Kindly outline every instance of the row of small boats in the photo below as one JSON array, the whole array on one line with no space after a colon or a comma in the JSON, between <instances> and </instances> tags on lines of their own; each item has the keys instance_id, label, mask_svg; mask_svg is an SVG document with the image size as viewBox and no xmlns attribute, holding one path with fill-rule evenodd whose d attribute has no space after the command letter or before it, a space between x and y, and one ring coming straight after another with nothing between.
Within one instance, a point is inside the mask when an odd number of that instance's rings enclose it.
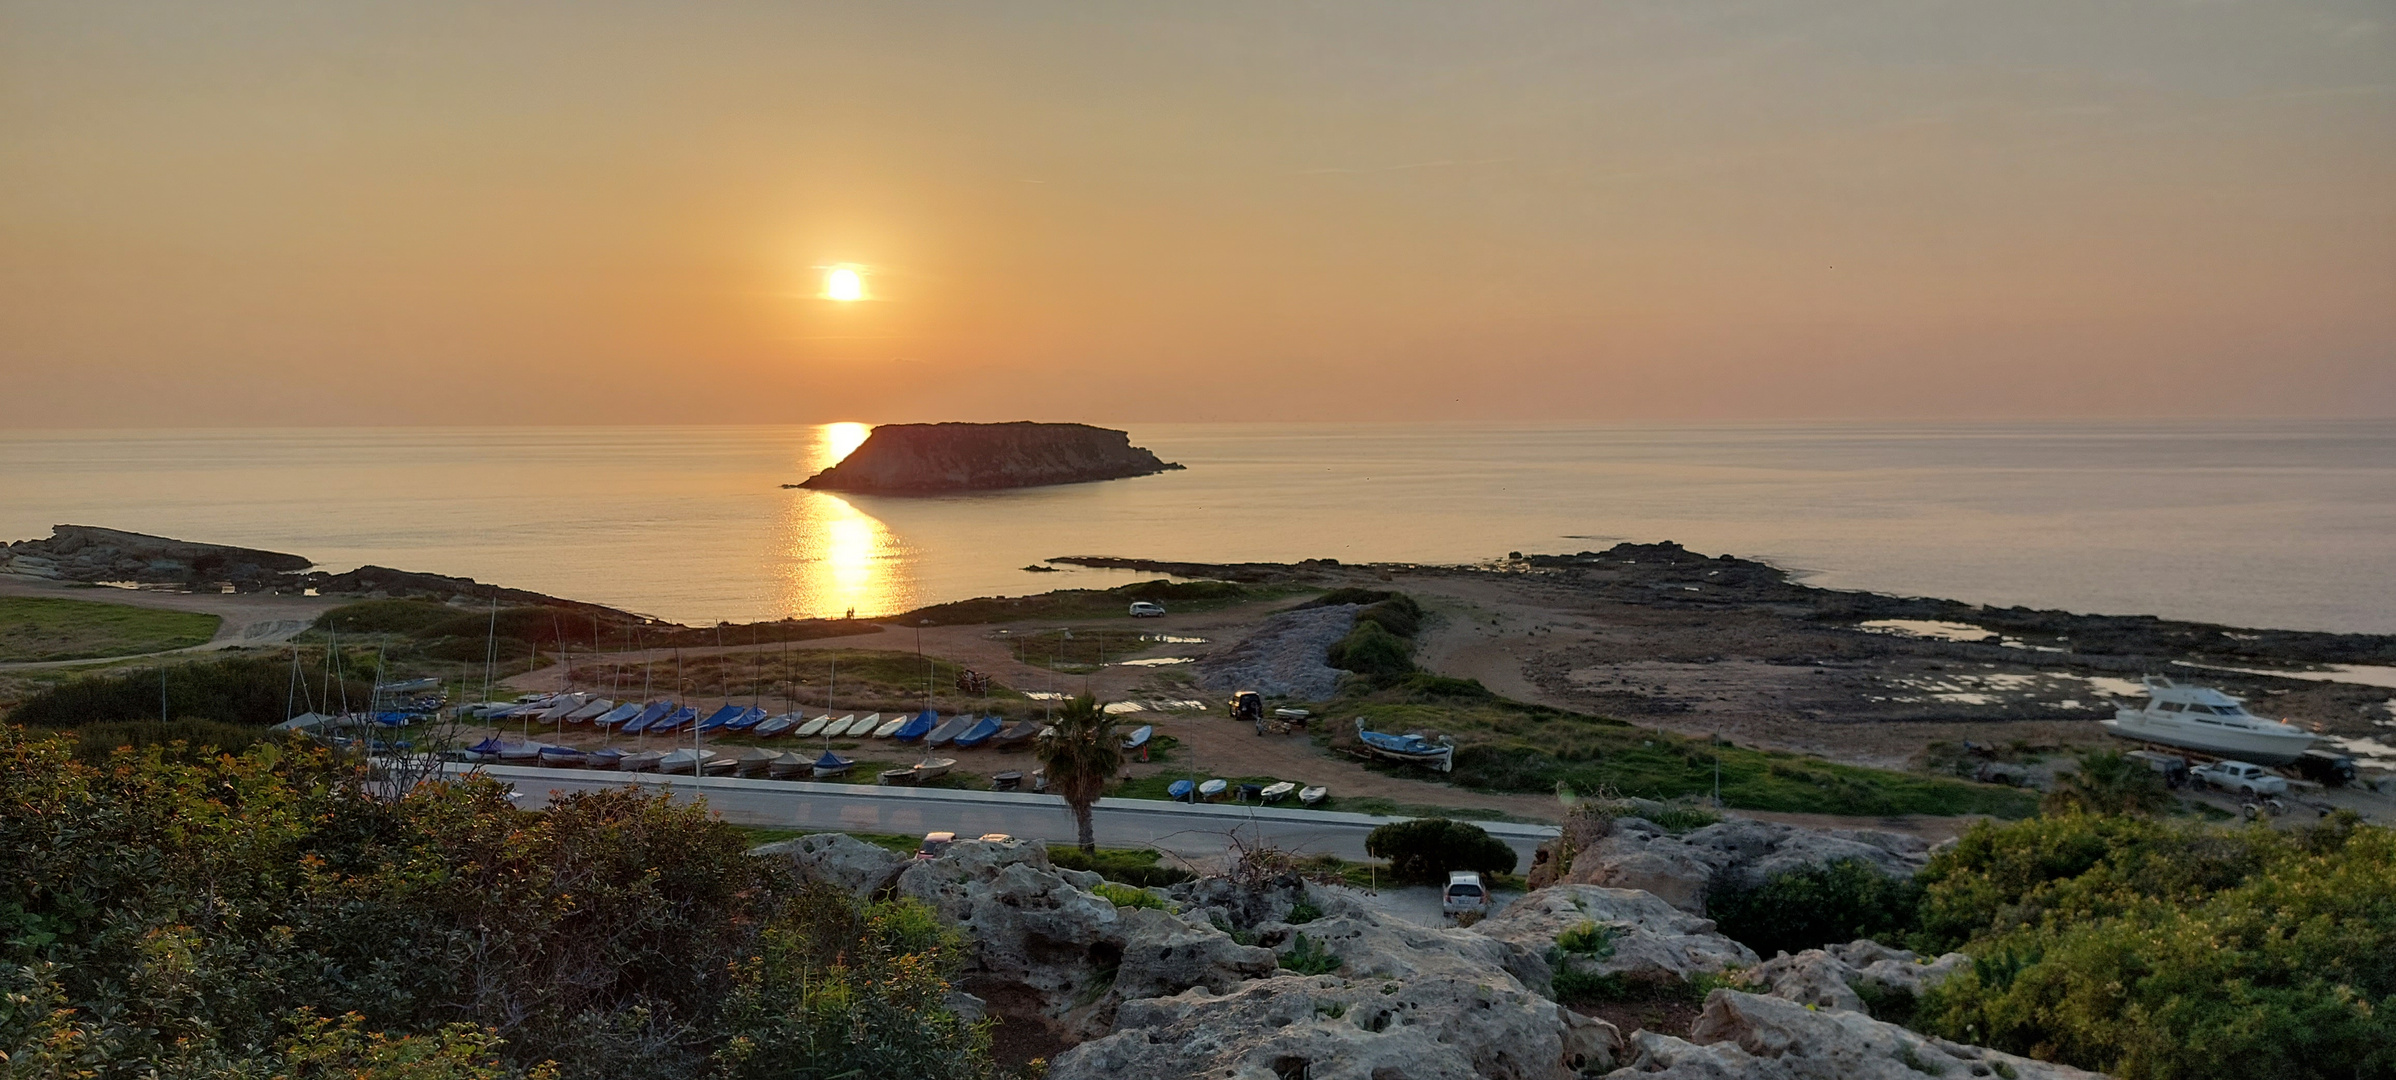
<instances>
[{"instance_id":1,"label":"row of small boats","mask_svg":"<svg viewBox=\"0 0 2396 1080\"><path fill-rule=\"evenodd\" d=\"M724 750L697 747L680 747L664 750L612 746L593 749L535 742L506 741L493 737L456 752L464 760L553 767L708 775L760 776L779 779L805 777L829 778L842 775L853 769L854 761L827 750L816 757L755 746Z\"/></svg>"},{"instance_id":2,"label":"row of small boats","mask_svg":"<svg viewBox=\"0 0 2396 1080\"><path fill-rule=\"evenodd\" d=\"M486 720L521 719L537 723L588 724L597 729L632 735L661 735L685 731L746 733L765 738L883 739L935 748L950 745L966 748L1015 745L1035 737L1047 726L1035 720L1008 721L996 715L942 717L932 710L886 718L882 713L805 715L801 710L770 715L765 709L727 704L702 717L696 708L664 700L642 703L622 703L583 694L559 694L499 705L469 706L464 712L468 717Z\"/></svg>"},{"instance_id":3,"label":"row of small boats","mask_svg":"<svg viewBox=\"0 0 2396 1080\"><path fill-rule=\"evenodd\" d=\"M1319 785L1301 787L1297 782L1281 781L1268 784L1241 783L1234 789L1230 781L1220 778L1212 778L1201 782L1193 779L1176 780L1168 786L1168 795L1175 801L1196 803L1220 800L1227 793L1235 794L1236 801L1269 804L1282 802L1295 793L1300 803L1310 806L1318 805L1329 796L1327 787Z\"/></svg>"}]
</instances>

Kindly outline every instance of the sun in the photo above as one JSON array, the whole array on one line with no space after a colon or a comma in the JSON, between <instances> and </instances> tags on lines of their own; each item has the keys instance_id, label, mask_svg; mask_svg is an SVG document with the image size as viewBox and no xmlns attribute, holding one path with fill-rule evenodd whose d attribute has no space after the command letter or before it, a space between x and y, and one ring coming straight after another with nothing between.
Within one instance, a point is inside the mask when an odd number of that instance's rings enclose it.
<instances>
[{"instance_id":1,"label":"sun","mask_svg":"<svg viewBox=\"0 0 2396 1080\"><path fill-rule=\"evenodd\" d=\"M826 299L843 302L852 302L866 299L865 279L857 268L846 266L834 266L826 272L822 296Z\"/></svg>"}]
</instances>

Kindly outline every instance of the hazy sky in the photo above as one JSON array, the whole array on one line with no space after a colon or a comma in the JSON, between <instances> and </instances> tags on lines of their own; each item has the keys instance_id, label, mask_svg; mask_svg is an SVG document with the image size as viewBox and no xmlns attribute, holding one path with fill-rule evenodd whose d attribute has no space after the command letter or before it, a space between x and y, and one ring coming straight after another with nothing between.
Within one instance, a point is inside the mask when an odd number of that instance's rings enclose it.
<instances>
[{"instance_id":1,"label":"hazy sky","mask_svg":"<svg viewBox=\"0 0 2396 1080\"><path fill-rule=\"evenodd\" d=\"M1452 3L410 3L0 1L0 425L1005 419L1970 417L2180 415L2396 415L2396 7L2386 0L2162 3L2134 0ZM861 267L867 301L823 300L825 267Z\"/></svg>"}]
</instances>

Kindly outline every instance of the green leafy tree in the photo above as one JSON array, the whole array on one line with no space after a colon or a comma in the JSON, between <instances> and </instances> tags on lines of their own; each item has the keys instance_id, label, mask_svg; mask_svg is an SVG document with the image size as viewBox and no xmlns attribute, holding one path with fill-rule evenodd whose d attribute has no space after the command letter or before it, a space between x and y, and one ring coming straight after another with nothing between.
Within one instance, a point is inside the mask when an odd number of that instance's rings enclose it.
<instances>
[{"instance_id":1,"label":"green leafy tree","mask_svg":"<svg viewBox=\"0 0 2396 1080\"><path fill-rule=\"evenodd\" d=\"M1101 711L1092 697L1083 695L1064 703L1051 730L1038 740L1037 754L1045 769L1048 789L1066 800L1075 818L1079 849L1093 855L1096 849L1091 812L1095 803L1115 781L1124 757L1116 719Z\"/></svg>"},{"instance_id":2,"label":"green leafy tree","mask_svg":"<svg viewBox=\"0 0 2396 1080\"><path fill-rule=\"evenodd\" d=\"M2076 813L2097 814L2151 814L2171 805L2172 797L2163 780L2141 760L2110 750L2080 755L2077 770L2057 776L2053 789L2041 801L2041 811L2050 814Z\"/></svg>"},{"instance_id":3,"label":"green leafy tree","mask_svg":"<svg viewBox=\"0 0 2396 1080\"><path fill-rule=\"evenodd\" d=\"M1366 836L1367 854L1390 861L1391 877L1404 882L1443 884L1448 871L1466 870L1492 874L1510 873L1519 859L1512 848L1477 825L1440 818L1424 818L1381 825Z\"/></svg>"}]
</instances>

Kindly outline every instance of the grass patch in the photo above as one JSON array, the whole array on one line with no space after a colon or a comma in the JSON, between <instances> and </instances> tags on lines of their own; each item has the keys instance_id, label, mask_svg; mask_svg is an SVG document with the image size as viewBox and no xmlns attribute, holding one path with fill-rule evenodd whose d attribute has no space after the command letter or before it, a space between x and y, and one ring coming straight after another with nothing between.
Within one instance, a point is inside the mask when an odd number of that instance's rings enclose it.
<instances>
[{"instance_id":1,"label":"grass patch","mask_svg":"<svg viewBox=\"0 0 2396 1080\"><path fill-rule=\"evenodd\" d=\"M1075 847L1059 845L1050 848L1050 861L1058 867L1098 873L1109 881L1139 888L1170 885L1190 880L1194 875L1188 870L1161 864L1161 853L1151 849L1099 849L1095 855L1086 854Z\"/></svg>"},{"instance_id":2,"label":"grass patch","mask_svg":"<svg viewBox=\"0 0 2396 1080\"><path fill-rule=\"evenodd\" d=\"M1362 716L1375 731L1437 731L1454 736L1460 746L1449 782L1483 791L1553 793L1561 786L1585 795L1607 793L1658 800L1713 794L1719 758L1720 791L1726 806L1746 809L1876 816L1906 814L1948 815L1983 814L2015 820L2036 813L2036 795L2018 789L1848 765L1782 752L1708 743L1611 720L1495 698L1418 701L1424 691L1402 683L1387 690L1344 700L1326 711L1341 717ZM1330 729L1333 745L1353 744L1352 723ZM1402 775L1421 775L1406 765L1375 766Z\"/></svg>"},{"instance_id":3,"label":"grass patch","mask_svg":"<svg viewBox=\"0 0 2396 1080\"><path fill-rule=\"evenodd\" d=\"M1118 908L1145 908L1163 910L1167 908L1167 903L1141 888L1109 881L1100 883L1093 891L1098 896L1107 900Z\"/></svg>"},{"instance_id":4,"label":"grass patch","mask_svg":"<svg viewBox=\"0 0 2396 1080\"><path fill-rule=\"evenodd\" d=\"M111 657L163 651L205 644L214 636L222 622L221 616L61 598L0 597L0 662L32 662Z\"/></svg>"},{"instance_id":5,"label":"grass patch","mask_svg":"<svg viewBox=\"0 0 2396 1080\"><path fill-rule=\"evenodd\" d=\"M1343 964L1342 959L1307 937L1305 933L1301 932L1296 935L1290 950L1280 956L1279 967L1303 975L1316 976L1329 974L1339 969Z\"/></svg>"}]
</instances>

